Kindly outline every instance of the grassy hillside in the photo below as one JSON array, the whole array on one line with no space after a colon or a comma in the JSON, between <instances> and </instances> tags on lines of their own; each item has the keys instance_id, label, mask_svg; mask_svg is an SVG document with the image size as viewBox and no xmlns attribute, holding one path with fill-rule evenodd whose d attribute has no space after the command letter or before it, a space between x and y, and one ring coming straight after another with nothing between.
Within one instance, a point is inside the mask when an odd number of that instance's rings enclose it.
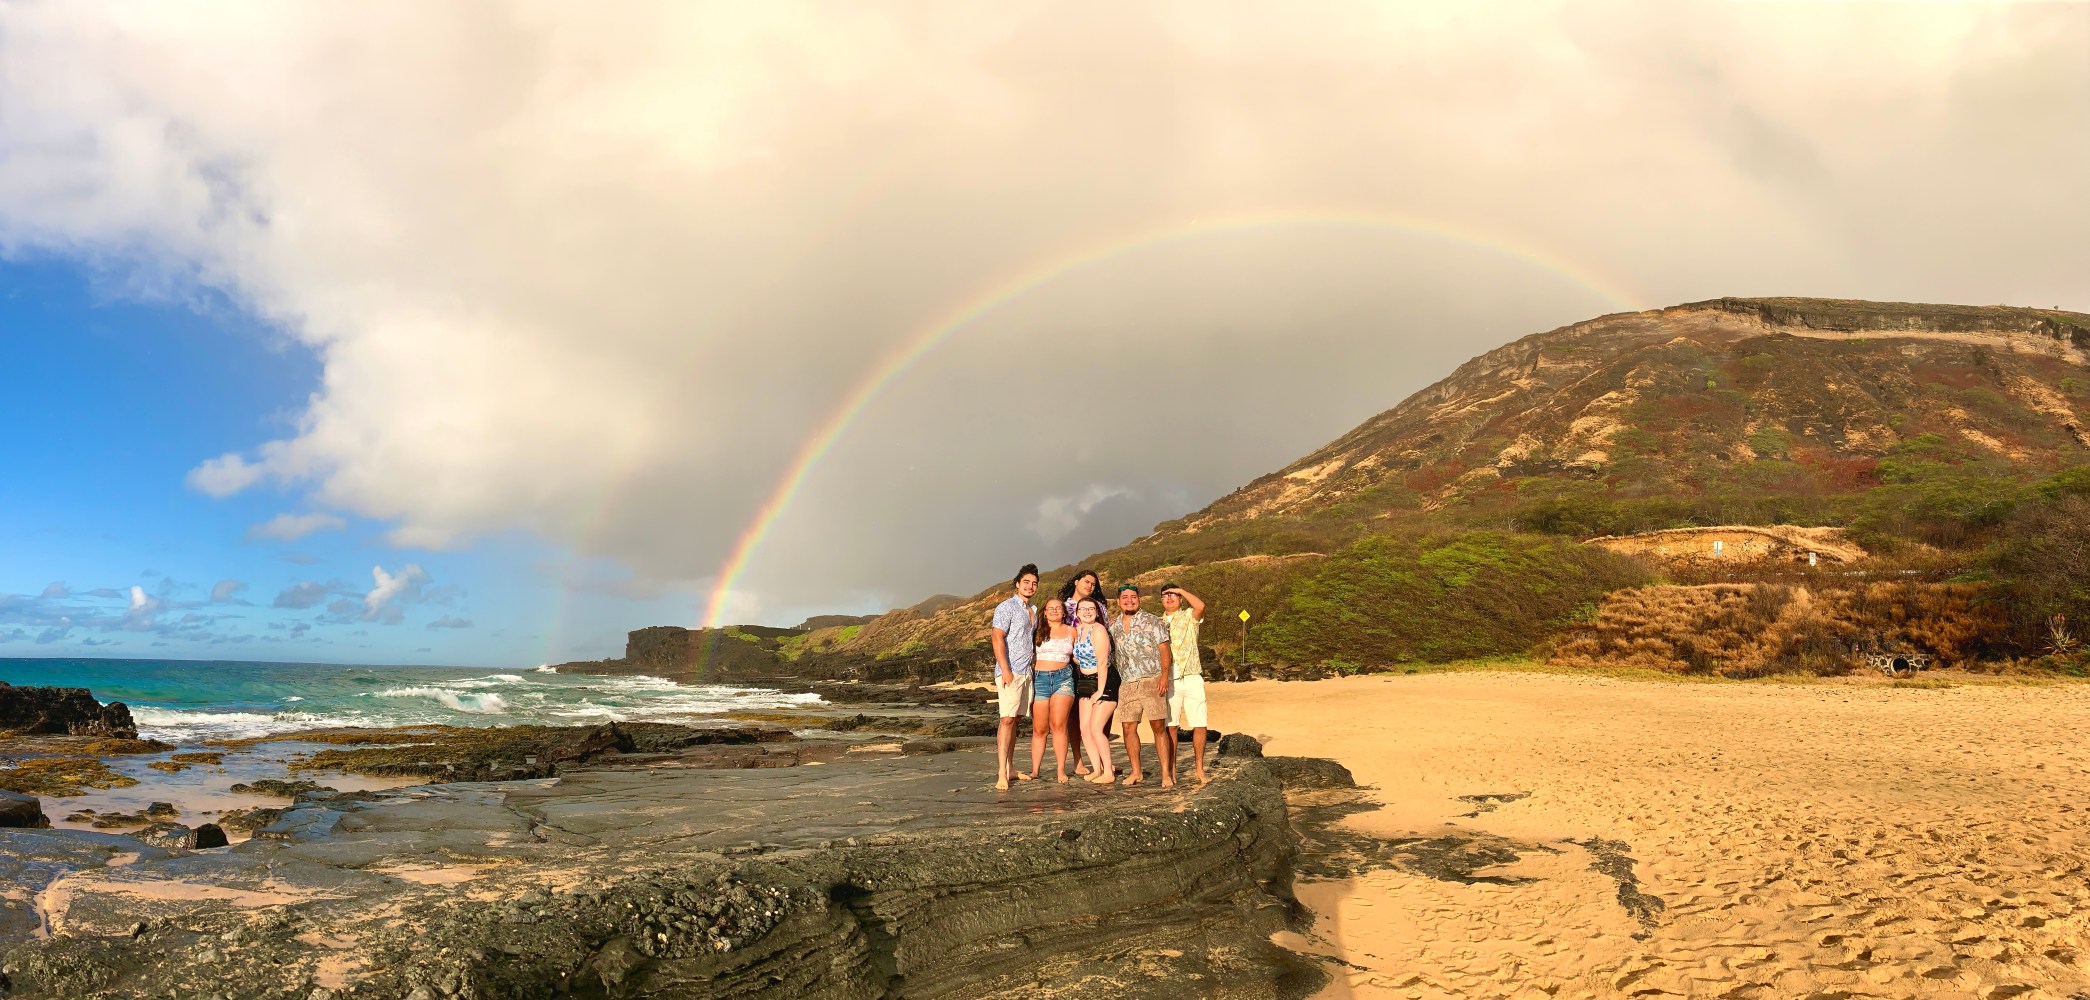
<instances>
[{"instance_id":1,"label":"grassy hillside","mask_svg":"<svg viewBox=\"0 0 2090 1000\"><path fill-rule=\"evenodd\" d=\"M1979 625L1951 642L1952 656L2074 664L2070 638L2090 631L2090 573L2090 316L2051 310L1794 299L1723 299L1588 321L1522 339L1485 354L1322 448L1147 536L1081 561L1111 582L1177 579L1209 600L1218 616L1204 638L1233 672L1240 664L1236 611L1253 614L1248 664L1260 672L1315 674L1574 646L1565 657L1627 657L1732 673L1827 668L1830 641L1915 641L1876 615L1949 613ZM969 598L939 598L874 619L852 634L784 641L774 658L790 670L823 676L934 679L984 672L987 611L1002 596L999 583ZM1854 565L1749 581L1730 571L1724 582L1787 588L1721 596L1643 594L1637 606L1621 595L1638 586L1717 583L1715 571L1638 560L1580 544L1588 539L1694 525L1836 526L1868 556ZM1887 601L1863 588L1881 582L1960 589ZM1675 638L1692 627L1726 636L1723 656ZM1634 615L1672 622L1667 638L1633 635ZM1072 565L1046 573L1047 593L1073 574Z\"/></svg>"}]
</instances>

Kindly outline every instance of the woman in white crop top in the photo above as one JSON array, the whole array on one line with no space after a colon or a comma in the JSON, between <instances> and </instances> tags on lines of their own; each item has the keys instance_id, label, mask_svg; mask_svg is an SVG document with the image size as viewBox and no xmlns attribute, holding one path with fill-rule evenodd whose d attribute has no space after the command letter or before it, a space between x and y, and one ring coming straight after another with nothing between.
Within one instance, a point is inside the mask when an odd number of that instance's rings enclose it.
<instances>
[{"instance_id":1,"label":"woman in white crop top","mask_svg":"<svg viewBox=\"0 0 2090 1000\"><path fill-rule=\"evenodd\" d=\"M1032 744L1032 767L1029 776L1035 779L1042 765L1048 728L1054 738L1059 782L1067 783L1068 732L1074 701L1073 669L1070 664L1074 629L1064 623L1063 602L1056 598L1047 601L1039 622L1033 669Z\"/></svg>"}]
</instances>

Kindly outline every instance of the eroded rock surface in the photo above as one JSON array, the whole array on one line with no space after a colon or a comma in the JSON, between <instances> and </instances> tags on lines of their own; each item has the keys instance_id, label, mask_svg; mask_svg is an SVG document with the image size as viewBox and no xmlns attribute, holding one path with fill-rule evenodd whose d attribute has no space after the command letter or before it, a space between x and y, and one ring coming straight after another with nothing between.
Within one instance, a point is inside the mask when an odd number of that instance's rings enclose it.
<instances>
[{"instance_id":1,"label":"eroded rock surface","mask_svg":"<svg viewBox=\"0 0 2090 1000\"><path fill-rule=\"evenodd\" d=\"M36 797L0 789L0 827L25 828L38 828L48 826L48 820L41 808L40 800Z\"/></svg>"},{"instance_id":2,"label":"eroded rock surface","mask_svg":"<svg viewBox=\"0 0 2090 1000\"><path fill-rule=\"evenodd\" d=\"M101 704L84 688L18 687L0 681L0 730L37 735L68 735L136 739L137 731L127 706L120 702Z\"/></svg>"},{"instance_id":3,"label":"eroded rock surface","mask_svg":"<svg viewBox=\"0 0 2090 1000\"><path fill-rule=\"evenodd\" d=\"M819 766L718 770L653 762L524 781L417 786L370 800L322 799L296 804L252 841L215 852L164 851L113 835L0 831L0 874L22 882L0 924L17 942L0 965L15 997L229 996L248 997L935 997L1047 992L1156 997L1303 995L1319 983L1319 969L1268 943L1269 934L1299 919L1290 888L1295 844L1279 779L1246 742L1234 742L1203 789L1110 789L1036 782L1002 795L990 789L991 750L975 742L929 757L856 752Z\"/></svg>"}]
</instances>

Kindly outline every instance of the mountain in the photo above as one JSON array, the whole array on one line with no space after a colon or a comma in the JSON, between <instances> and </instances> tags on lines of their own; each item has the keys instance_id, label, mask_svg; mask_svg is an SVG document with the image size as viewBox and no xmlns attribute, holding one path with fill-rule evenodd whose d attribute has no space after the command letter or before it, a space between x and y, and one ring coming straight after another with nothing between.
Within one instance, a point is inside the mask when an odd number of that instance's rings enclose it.
<instances>
[{"instance_id":1,"label":"mountain","mask_svg":"<svg viewBox=\"0 0 2090 1000\"><path fill-rule=\"evenodd\" d=\"M1346 503L1434 508L1508 489L1531 477L1601 480L1613 486L1699 492L1726 484L1760 488L1845 488L1883 458L1916 447L1966 458L1988 458L2052 469L2090 459L2089 315L2059 311L1824 300L1731 298L1606 317L1527 337L1467 362L1449 376L1282 470L1258 479L1167 530L1193 532L1231 521L1315 513Z\"/></svg>"},{"instance_id":2,"label":"mountain","mask_svg":"<svg viewBox=\"0 0 2090 1000\"><path fill-rule=\"evenodd\" d=\"M1220 670L1371 669L1399 663L1518 652L1595 620L1607 595L1653 581L1690 582L1696 570L1630 554L1635 546L1581 544L1592 537L1718 525L1832 526L1855 552L1898 561L1890 572L1937 576L1976 570L2011 518L2090 481L2090 314L2054 310L1784 298L1726 298L1594 319L1530 336L1488 352L1312 453L1126 545L1082 560L1110 583L1180 581L1218 608L1252 613L1245 660L1237 622L1208 621L1205 639ZM964 599L941 597L866 622L779 638L742 629L688 633L687 676L705 676L720 635L735 636L734 673L768 670L810 677L933 680L984 673L985 623L1001 584ZM1047 573L1041 601L1074 572L1071 566ZM1986 649L1977 635L1953 648ZM2032 641L2022 621L2015 642Z\"/></svg>"}]
</instances>

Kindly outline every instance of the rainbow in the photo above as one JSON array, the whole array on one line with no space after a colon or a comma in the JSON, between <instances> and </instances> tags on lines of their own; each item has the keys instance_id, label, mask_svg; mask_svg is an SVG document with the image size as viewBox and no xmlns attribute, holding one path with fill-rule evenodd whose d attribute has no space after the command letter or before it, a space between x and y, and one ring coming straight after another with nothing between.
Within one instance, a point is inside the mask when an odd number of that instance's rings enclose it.
<instances>
[{"instance_id":1,"label":"rainbow","mask_svg":"<svg viewBox=\"0 0 2090 1000\"><path fill-rule=\"evenodd\" d=\"M1027 293L1067 275L1163 244L1223 232L1286 226L1314 226L1399 231L1449 240L1502 253L1552 272L1592 292L1624 311L1639 311L1640 296L1543 251L1497 236L1419 218L1316 210L1263 211L1199 219L1124 236L1053 257L992 284L922 328L858 382L804 442L743 531L717 573L701 620L704 627L717 627L735 585L779 518L787 511L812 472L885 388L946 340Z\"/></svg>"}]
</instances>

